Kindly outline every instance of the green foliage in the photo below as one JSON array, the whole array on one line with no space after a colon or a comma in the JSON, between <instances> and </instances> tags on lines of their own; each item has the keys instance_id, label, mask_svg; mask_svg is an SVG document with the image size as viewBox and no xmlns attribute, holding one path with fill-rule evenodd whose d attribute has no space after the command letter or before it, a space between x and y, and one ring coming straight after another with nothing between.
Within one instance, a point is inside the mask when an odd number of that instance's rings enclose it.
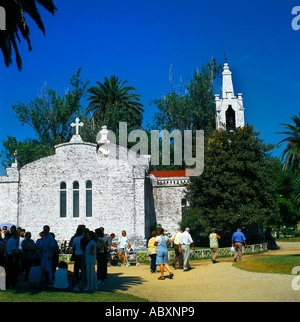
<instances>
[{"instance_id":1,"label":"green foliage","mask_svg":"<svg viewBox=\"0 0 300 322\"><path fill-rule=\"evenodd\" d=\"M15 117L18 118L22 125L28 125L33 129L36 135L36 139L26 138L24 142L19 142L13 137L8 137L8 139L3 141L4 150L0 153L3 159L2 164L6 165L10 164L12 158L11 154L18 149L19 161L24 165L37 159L54 153L54 146L61 143L69 141L72 136L74 130L70 125L77 116L85 123L89 123L82 110L81 104L81 100L85 93L88 82L82 82L80 78L80 73L81 69L79 68L76 74L71 77L69 83L69 87L65 94L62 96L57 92L50 88L48 89L44 86L41 91L41 96L32 100L27 104L19 102L11 108L15 113ZM92 136L95 140L95 134L93 137L91 127L85 126L81 134L84 138L91 139Z\"/></svg>"},{"instance_id":2,"label":"green foliage","mask_svg":"<svg viewBox=\"0 0 300 322\"><path fill-rule=\"evenodd\" d=\"M21 166L47 156L49 155L49 151L48 147L44 145L37 140L32 139L28 137L22 142L17 141L15 137L8 136L7 139L3 142L3 146L5 150L1 151L2 160L1 164L5 167L9 167L14 161L14 153L17 149L18 153L18 161Z\"/></svg>"},{"instance_id":3,"label":"green foliage","mask_svg":"<svg viewBox=\"0 0 300 322\"><path fill-rule=\"evenodd\" d=\"M180 226L185 227L183 228L188 227L191 229L191 233L194 243L198 245L202 243L203 239L207 244L207 237L209 233L210 229L210 226L208 222L203 215L204 213L203 209L198 208L186 207L184 209L183 207L182 217L182 221L180 222Z\"/></svg>"},{"instance_id":4,"label":"green foliage","mask_svg":"<svg viewBox=\"0 0 300 322\"><path fill-rule=\"evenodd\" d=\"M140 102L140 95L134 94L135 90L133 87L125 86L127 80L121 83L116 76L111 76L108 80L105 76L105 83L97 82L98 86L94 86L88 89L89 97L88 96L89 105L86 110L86 114L92 113L91 118L97 125L100 129L101 125L105 125L110 129L114 131L118 130L119 122L127 122L129 127L140 127L142 123L143 117L142 113L143 113L142 105Z\"/></svg>"},{"instance_id":5,"label":"green foliage","mask_svg":"<svg viewBox=\"0 0 300 322\"><path fill-rule=\"evenodd\" d=\"M287 170L289 167L293 170L299 170L300 168L300 114L299 112L299 116L294 115L294 116L290 118L294 123L295 124L286 123L282 123L287 131L276 133L279 134L284 134L289 136L279 142L279 144L287 141L289 142L286 147L281 153L281 157L282 161L285 158L283 166L283 170Z\"/></svg>"},{"instance_id":6,"label":"green foliage","mask_svg":"<svg viewBox=\"0 0 300 322\"><path fill-rule=\"evenodd\" d=\"M239 227L244 230L251 229L256 225L267 221L271 221L278 217L278 211L276 195L276 178L274 173L269 165L270 159L268 152L273 147L263 144L262 140L258 138L258 133L254 131L252 126L246 125L245 127L236 129L235 132L225 131L213 131L206 133L205 152L205 166L204 173L198 177L191 177L191 182L188 188L188 197L193 207L203 208L203 217L224 236L230 236Z\"/></svg>"},{"instance_id":7,"label":"green foliage","mask_svg":"<svg viewBox=\"0 0 300 322\"><path fill-rule=\"evenodd\" d=\"M21 41L21 36L27 42L28 50L32 50L30 39L30 30L26 20L27 14L32 19L41 31L45 34L45 28L38 9L36 5L37 3L53 15L56 9L52 0L1 0L1 6L5 8L6 16L6 31L1 31L0 44L0 48L3 54L5 65L8 67L12 62L12 52L15 51L17 66L20 71L22 68L22 60L19 52L17 43Z\"/></svg>"},{"instance_id":8,"label":"green foliage","mask_svg":"<svg viewBox=\"0 0 300 322\"><path fill-rule=\"evenodd\" d=\"M153 121L155 129L165 129L171 132L174 128L182 131L187 130L203 130L209 127L215 127L215 110L213 84L215 79L219 76L221 67L221 65L217 65L216 60L212 59L207 65L202 67L200 72L195 71L193 77L189 80L188 84L184 86L184 93L176 93L174 90L162 99L157 99L152 102L156 105L159 111L154 116Z\"/></svg>"},{"instance_id":9,"label":"green foliage","mask_svg":"<svg viewBox=\"0 0 300 322\"><path fill-rule=\"evenodd\" d=\"M271 224L278 226L293 226L299 221L300 217L300 211L299 206L297 202L297 198L299 191L299 179L299 175L290 168L282 172L282 166L279 162L275 162L275 163L271 165L274 173L276 174L276 195L279 208L280 212L280 216L277 221Z\"/></svg>"}]
</instances>

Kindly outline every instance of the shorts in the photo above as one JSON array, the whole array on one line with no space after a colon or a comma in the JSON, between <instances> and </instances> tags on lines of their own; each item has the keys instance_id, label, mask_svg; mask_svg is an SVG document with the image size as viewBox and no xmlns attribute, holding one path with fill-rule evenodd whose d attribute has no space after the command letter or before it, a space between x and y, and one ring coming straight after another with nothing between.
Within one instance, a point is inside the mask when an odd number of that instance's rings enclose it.
<instances>
[{"instance_id":1,"label":"shorts","mask_svg":"<svg viewBox=\"0 0 300 322\"><path fill-rule=\"evenodd\" d=\"M125 252L125 248L119 248L119 253L122 252L122 253Z\"/></svg>"},{"instance_id":2,"label":"shorts","mask_svg":"<svg viewBox=\"0 0 300 322\"><path fill-rule=\"evenodd\" d=\"M166 250L158 250L157 253L156 261L156 265L164 265L168 263L168 251Z\"/></svg>"}]
</instances>

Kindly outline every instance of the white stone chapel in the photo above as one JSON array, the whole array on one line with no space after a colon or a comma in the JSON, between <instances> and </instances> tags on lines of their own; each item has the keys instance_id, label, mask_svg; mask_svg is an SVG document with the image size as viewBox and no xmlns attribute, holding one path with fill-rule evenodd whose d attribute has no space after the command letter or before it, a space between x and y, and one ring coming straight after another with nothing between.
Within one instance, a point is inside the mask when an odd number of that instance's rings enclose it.
<instances>
[{"instance_id":1,"label":"white stone chapel","mask_svg":"<svg viewBox=\"0 0 300 322\"><path fill-rule=\"evenodd\" d=\"M31 232L33 239L37 239L44 225L49 225L57 240L69 240L75 232L78 225L83 224L88 228L93 230L102 226L105 228L105 233L113 233L121 237L121 231L126 230L128 236L138 248L145 246L145 241L150 235L151 227L157 223L162 225L168 232L172 233L177 229L182 217L182 208L188 204L185 198L186 186L189 181L183 171L156 171L150 172L150 155L137 157L124 147L110 143L107 137L107 129L103 126L98 144L84 142L80 135L80 127L85 125L77 119L72 125L76 130L70 142L60 144L55 147L55 154L35 161L20 168L18 164L17 156L11 167L6 169L6 174L0 177L0 223L9 222L22 227ZM222 98L216 97L216 112L217 128L244 126L244 111L241 94L234 96L231 75L228 64L224 64Z\"/></svg>"}]
</instances>

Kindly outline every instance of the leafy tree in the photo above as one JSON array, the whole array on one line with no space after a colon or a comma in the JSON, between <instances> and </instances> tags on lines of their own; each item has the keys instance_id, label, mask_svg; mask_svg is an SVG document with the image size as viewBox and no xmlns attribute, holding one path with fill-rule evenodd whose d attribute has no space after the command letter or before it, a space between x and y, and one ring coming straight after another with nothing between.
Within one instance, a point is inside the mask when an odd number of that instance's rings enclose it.
<instances>
[{"instance_id":1,"label":"leafy tree","mask_svg":"<svg viewBox=\"0 0 300 322\"><path fill-rule=\"evenodd\" d=\"M191 177L191 181L189 186L187 195L193 208L202 208L202 216L209 222L210 226L216 227L226 238L230 238L232 233L236 228L240 227L244 230L252 231L252 228L267 221L271 221L278 217L278 209L276 197L276 186L275 175L270 166L270 157L268 153L272 147L264 144L262 140L258 138L258 133L254 131L252 126L247 125L243 128L238 128L235 132L225 131L212 131L206 136L205 149L205 166L203 174L198 177Z\"/></svg>"},{"instance_id":2,"label":"leafy tree","mask_svg":"<svg viewBox=\"0 0 300 322\"><path fill-rule=\"evenodd\" d=\"M203 214L203 210L200 208L185 207L184 209L183 207L182 217L182 221L180 222L180 226L185 227L189 227L191 228L191 232L192 238L195 244L199 245L203 244L207 244L207 237L211 228L208 221L204 218Z\"/></svg>"},{"instance_id":3,"label":"leafy tree","mask_svg":"<svg viewBox=\"0 0 300 322\"><path fill-rule=\"evenodd\" d=\"M49 12L54 15L56 8L54 5L52 0L1 0L1 6L5 9L6 15L6 30L1 32L0 43L0 47L4 57L4 61L7 68L12 62L12 53L14 49L16 56L16 60L19 71L22 69L22 60L18 48L17 42L21 43L21 37L26 40L28 47L28 51L32 50L30 38L30 30L25 18L26 14L32 19L45 36L45 28L38 9L36 5L38 3Z\"/></svg>"},{"instance_id":4,"label":"leafy tree","mask_svg":"<svg viewBox=\"0 0 300 322\"><path fill-rule=\"evenodd\" d=\"M275 162L271 165L274 173L276 174L276 194L280 215L275 222L271 223L277 226L293 226L299 221L300 217L300 210L297 204L299 189L298 182L299 184L299 177L297 174L295 177L295 172L289 168L285 171L282 170L282 165L279 161L275 160Z\"/></svg>"},{"instance_id":5,"label":"leafy tree","mask_svg":"<svg viewBox=\"0 0 300 322\"><path fill-rule=\"evenodd\" d=\"M187 130L204 130L208 127L215 128L215 114L214 91L213 87L215 79L220 75L221 65L217 65L216 60L213 59L202 67L200 72L195 71L191 80L183 88L185 93L176 93L172 85L173 91L161 99L157 99L152 102L156 105L159 111L154 116L153 121L155 129L165 129L171 132L174 128L182 131Z\"/></svg>"},{"instance_id":6,"label":"leafy tree","mask_svg":"<svg viewBox=\"0 0 300 322\"><path fill-rule=\"evenodd\" d=\"M9 167L14 161L14 152L18 150L18 161L21 166L47 156L49 155L49 151L48 147L44 145L36 139L32 139L28 137L22 142L17 141L15 137L8 136L7 139L3 143L4 150L1 155L3 159L1 162L4 167Z\"/></svg>"},{"instance_id":7,"label":"leafy tree","mask_svg":"<svg viewBox=\"0 0 300 322\"><path fill-rule=\"evenodd\" d=\"M41 96L32 100L27 104L20 102L12 107L17 117L23 125L29 125L34 131L36 135L35 139L26 138L25 142L18 142L15 137L10 137L2 143L5 150L0 154L4 159L3 163L6 164L11 160L9 156L14 150L18 150L19 158L23 165L44 156L50 155L54 153L54 146L61 143L69 141L73 135L74 131L70 125L75 119L78 116L84 123L89 124L88 120L84 113L83 109L81 105L81 100L84 95L88 81L84 82L80 79L80 73L81 69L79 68L76 74L71 77L69 83L69 87L63 96L51 89L42 88ZM91 127L85 126L81 133L84 140L88 141L92 140L95 141L95 135ZM25 149L33 150L35 146L37 150L36 153L28 154Z\"/></svg>"},{"instance_id":8,"label":"leafy tree","mask_svg":"<svg viewBox=\"0 0 300 322\"><path fill-rule=\"evenodd\" d=\"M299 112L299 116L294 115L294 116L290 118L294 123L295 124L285 123L280 124L283 125L287 131L276 133L279 134L284 134L289 136L279 142L279 144L287 141L289 142L284 150L282 151L281 155L282 161L285 157L285 160L283 166L283 170L287 170L288 167L291 167L293 170L300 169L300 114Z\"/></svg>"},{"instance_id":9,"label":"leafy tree","mask_svg":"<svg viewBox=\"0 0 300 322\"><path fill-rule=\"evenodd\" d=\"M105 83L97 82L98 86L93 86L87 90L89 97L88 96L89 105L86 111L86 115L92 113L91 118L99 127L102 125L107 125L109 129L115 131L118 127L118 122L127 122L129 127L140 127L142 123L144 111L140 102L140 95L135 94L135 88L128 86L124 86L128 81L120 82L117 76L111 76L108 80L105 76Z\"/></svg>"}]
</instances>

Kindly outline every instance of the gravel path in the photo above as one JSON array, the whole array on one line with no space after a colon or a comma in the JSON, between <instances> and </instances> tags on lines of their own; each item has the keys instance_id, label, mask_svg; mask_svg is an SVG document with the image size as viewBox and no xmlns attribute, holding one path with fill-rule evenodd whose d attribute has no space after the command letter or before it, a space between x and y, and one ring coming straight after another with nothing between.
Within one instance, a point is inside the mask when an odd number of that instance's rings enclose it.
<instances>
[{"instance_id":1,"label":"gravel path","mask_svg":"<svg viewBox=\"0 0 300 322\"><path fill-rule=\"evenodd\" d=\"M249 272L235 268L232 264L232 258L220 259L219 263L213 264L209 261L205 261L191 262L193 269L187 272L180 270L173 270L174 276L173 281L166 278L163 282L157 279L160 274L151 274L148 265L133 266L111 267L108 268L109 277L106 281L103 290L124 292L148 299L153 302L198 302L215 301L232 302L230 301L253 302L300 302L300 291L293 290L291 284L295 276L291 275L257 273ZM273 256L291 254L300 254L300 243L286 243L278 243L280 250L274 251L269 251L263 254L243 256L243 260L247 260L247 258Z\"/></svg>"}]
</instances>

